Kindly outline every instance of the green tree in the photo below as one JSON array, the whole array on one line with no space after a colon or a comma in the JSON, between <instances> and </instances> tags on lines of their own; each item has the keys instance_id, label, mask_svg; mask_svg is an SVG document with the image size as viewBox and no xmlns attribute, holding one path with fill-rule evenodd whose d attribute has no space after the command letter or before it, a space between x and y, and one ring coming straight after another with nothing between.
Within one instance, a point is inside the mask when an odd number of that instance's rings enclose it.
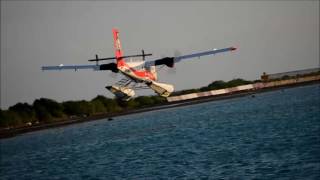
<instances>
[{"instance_id":1,"label":"green tree","mask_svg":"<svg viewBox=\"0 0 320 180\"><path fill-rule=\"evenodd\" d=\"M36 114L34 109L33 106L32 106L27 103L18 103L15 105L10 107L9 110L14 112L16 113L22 118L23 122L33 122L37 121Z\"/></svg>"},{"instance_id":2,"label":"green tree","mask_svg":"<svg viewBox=\"0 0 320 180\"><path fill-rule=\"evenodd\" d=\"M140 96L136 98L133 100L137 103L136 107L145 107L149 106L154 105L154 102L152 98L148 96Z\"/></svg>"},{"instance_id":3,"label":"green tree","mask_svg":"<svg viewBox=\"0 0 320 180\"><path fill-rule=\"evenodd\" d=\"M159 104L163 103L167 101L165 97L159 96L151 96L152 101L153 99L154 104Z\"/></svg>"},{"instance_id":4,"label":"green tree","mask_svg":"<svg viewBox=\"0 0 320 180\"><path fill-rule=\"evenodd\" d=\"M102 102L98 99L93 99L90 103L92 104L93 108L93 113L105 113L107 110L103 103L104 102Z\"/></svg>"},{"instance_id":5,"label":"green tree","mask_svg":"<svg viewBox=\"0 0 320 180\"><path fill-rule=\"evenodd\" d=\"M64 112L68 115L84 115L88 116L92 114L93 114L94 110L93 105L86 101L83 100L79 101L71 101L63 102L62 105L64 108Z\"/></svg>"},{"instance_id":6,"label":"green tree","mask_svg":"<svg viewBox=\"0 0 320 180\"><path fill-rule=\"evenodd\" d=\"M34 106L36 113L37 118L39 121L40 122L50 122L54 119L53 118L45 106L39 103L35 103Z\"/></svg>"},{"instance_id":7,"label":"green tree","mask_svg":"<svg viewBox=\"0 0 320 180\"><path fill-rule=\"evenodd\" d=\"M63 106L55 101L50 99L45 98L41 98L34 101L33 106L35 110L37 117L40 121L47 121L45 122L51 121L55 118L60 118L64 117L63 108Z\"/></svg>"},{"instance_id":8,"label":"green tree","mask_svg":"<svg viewBox=\"0 0 320 180\"><path fill-rule=\"evenodd\" d=\"M20 116L15 112L8 110L1 110L0 113L0 126L3 127L12 127L23 126L24 124Z\"/></svg>"},{"instance_id":9,"label":"green tree","mask_svg":"<svg viewBox=\"0 0 320 180\"><path fill-rule=\"evenodd\" d=\"M242 85L250 84L253 82L245 80L238 78L239 79L234 79L230 81L227 82L227 87L234 87Z\"/></svg>"},{"instance_id":10,"label":"green tree","mask_svg":"<svg viewBox=\"0 0 320 180\"><path fill-rule=\"evenodd\" d=\"M78 103L75 101L65 101L67 102L63 102L62 104L64 108L64 113L68 115L80 115L82 113L80 107L79 103Z\"/></svg>"},{"instance_id":11,"label":"green tree","mask_svg":"<svg viewBox=\"0 0 320 180\"><path fill-rule=\"evenodd\" d=\"M207 86L209 90L214 90L226 88L227 86L226 82L225 82L221 80L217 80L219 81L215 81L210 84Z\"/></svg>"},{"instance_id":12,"label":"green tree","mask_svg":"<svg viewBox=\"0 0 320 180\"><path fill-rule=\"evenodd\" d=\"M138 108L140 104L139 103L139 102L134 99L130 99L129 101L123 101L119 100L118 102L120 107L123 109L129 110L133 109Z\"/></svg>"},{"instance_id":13,"label":"green tree","mask_svg":"<svg viewBox=\"0 0 320 180\"><path fill-rule=\"evenodd\" d=\"M122 109L117 101L117 100L104 97L104 96L99 95L98 97L97 95L97 97L93 99L93 101L98 100L103 104L106 109L106 112L120 112Z\"/></svg>"}]
</instances>

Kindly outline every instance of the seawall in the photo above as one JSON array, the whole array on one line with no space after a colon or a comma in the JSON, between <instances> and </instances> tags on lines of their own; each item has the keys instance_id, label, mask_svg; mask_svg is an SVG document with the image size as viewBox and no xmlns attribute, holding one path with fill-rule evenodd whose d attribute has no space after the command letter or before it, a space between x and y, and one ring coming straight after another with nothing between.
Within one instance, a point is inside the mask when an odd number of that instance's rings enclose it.
<instances>
[{"instance_id":1,"label":"seawall","mask_svg":"<svg viewBox=\"0 0 320 180\"><path fill-rule=\"evenodd\" d=\"M297 85L299 84L311 82L316 81L320 81L320 75L316 75L314 76L302 77L298 77L293 79L283 80L268 82L261 82L252 84L237 86L235 87L216 90L207 91L205 92L193 93L176 96L172 96L167 98L168 103L169 102L176 102L190 100L200 98L208 97L212 97L230 94L239 93L245 91L253 91L267 89L280 87L285 86Z\"/></svg>"}]
</instances>

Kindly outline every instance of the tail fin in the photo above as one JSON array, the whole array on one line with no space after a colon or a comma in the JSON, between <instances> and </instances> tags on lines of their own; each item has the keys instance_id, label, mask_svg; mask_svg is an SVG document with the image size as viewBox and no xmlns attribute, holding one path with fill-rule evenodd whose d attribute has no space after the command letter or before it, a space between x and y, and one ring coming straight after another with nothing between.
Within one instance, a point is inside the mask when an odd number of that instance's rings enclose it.
<instances>
[{"instance_id":1,"label":"tail fin","mask_svg":"<svg viewBox=\"0 0 320 180\"><path fill-rule=\"evenodd\" d=\"M117 60L117 64L120 61L122 61L123 52L122 49L119 37L119 33L118 29L114 28L113 30L112 28L113 33L114 41L115 55Z\"/></svg>"}]
</instances>

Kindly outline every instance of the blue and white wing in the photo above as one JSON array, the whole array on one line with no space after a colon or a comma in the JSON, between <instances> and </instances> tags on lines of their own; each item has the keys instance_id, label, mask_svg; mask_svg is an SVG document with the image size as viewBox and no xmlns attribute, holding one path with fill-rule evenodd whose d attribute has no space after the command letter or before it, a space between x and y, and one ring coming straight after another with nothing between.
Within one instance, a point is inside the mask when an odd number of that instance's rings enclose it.
<instances>
[{"instance_id":1,"label":"blue and white wing","mask_svg":"<svg viewBox=\"0 0 320 180\"><path fill-rule=\"evenodd\" d=\"M44 71L51 70L74 70L76 71L82 69L91 69L96 71L109 70L113 72L117 73L118 71L117 65L114 63L107 63L109 64L105 64L85 65L64 65L62 64L58 66L42 66L42 70Z\"/></svg>"},{"instance_id":2,"label":"blue and white wing","mask_svg":"<svg viewBox=\"0 0 320 180\"><path fill-rule=\"evenodd\" d=\"M145 65L147 67L152 66L165 65L169 67L173 67L175 63L177 63L183 60L191 59L197 57L199 58L203 56L212 55L225 52L237 50L236 49L235 47L228 47L230 48L216 49L208 51L201 52L185 55L173 57L167 57L160 59L155 60L146 62Z\"/></svg>"},{"instance_id":3,"label":"blue and white wing","mask_svg":"<svg viewBox=\"0 0 320 180\"><path fill-rule=\"evenodd\" d=\"M62 64L58 66L42 66L42 70L46 71L47 70L74 70L76 71L81 69L85 69L100 70L100 66L98 65L64 65Z\"/></svg>"},{"instance_id":4,"label":"blue and white wing","mask_svg":"<svg viewBox=\"0 0 320 180\"><path fill-rule=\"evenodd\" d=\"M175 63L180 62L180 61L193 58L198 57L210 55L212 55L224 52L233 51L237 49L233 47L228 47L230 48L216 49L208 51L201 52L187 55L180 56L174 57Z\"/></svg>"}]
</instances>

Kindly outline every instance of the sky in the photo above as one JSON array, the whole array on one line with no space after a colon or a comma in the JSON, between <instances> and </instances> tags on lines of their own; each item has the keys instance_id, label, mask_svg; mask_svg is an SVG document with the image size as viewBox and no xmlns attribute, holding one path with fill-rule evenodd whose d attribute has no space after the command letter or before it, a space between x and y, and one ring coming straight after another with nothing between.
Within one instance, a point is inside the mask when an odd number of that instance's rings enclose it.
<instances>
[{"instance_id":1,"label":"sky","mask_svg":"<svg viewBox=\"0 0 320 180\"><path fill-rule=\"evenodd\" d=\"M26 102L32 104L35 99L43 97L53 99L59 102L71 100L90 100L98 95L103 95L111 98L115 97L103 87L110 85L121 79L121 75L116 75L110 72L102 71L98 72L90 70L75 71L57 71L45 72L41 71L41 66L45 65L74 64L91 64L86 60L94 58L95 53L102 57L114 57L112 30L115 27L119 29L122 47L125 55L140 53L142 48L147 53L154 54L147 59L152 60L166 56L172 56L178 52L182 55L202 51L233 46L238 47L237 51L225 53L207 57L197 58L177 64L174 70L160 69L158 76L160 82L173 84L177 90L203 87L216 80L230 80L236 78L251 80L259 79L262 72L275 73L319 67L319 1L188 1L61 1L57 0L47 1L9 1L3 0L1 4L1 91L0 108L5 109L19 102ZM153 90L143 90L135 93L139 95L154 95Z\"/></svg>"}]
</instances>

